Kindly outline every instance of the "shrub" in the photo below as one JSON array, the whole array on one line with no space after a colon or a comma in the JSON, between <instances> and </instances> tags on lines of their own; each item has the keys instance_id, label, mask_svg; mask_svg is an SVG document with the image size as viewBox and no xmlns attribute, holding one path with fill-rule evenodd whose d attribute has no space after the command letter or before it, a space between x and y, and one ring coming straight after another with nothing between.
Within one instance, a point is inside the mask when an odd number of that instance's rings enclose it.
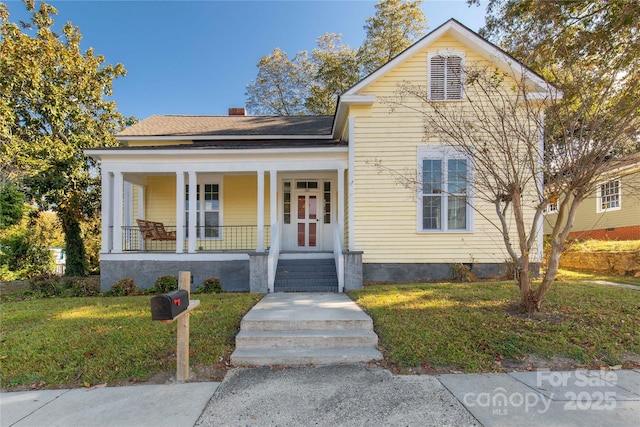
<instances>
[{"instance_id":1,"label":"shrub","mask_svg":"<svg viewBox=\"0 0 640 427\"><path fill-rule=\"evenodd\" d=\"M158 278L155 283L152 291L156 293L167 293L178 289L178 277L170 275L166 275Z\"/></svg>"},{"instance_id":2,"label":"shrub","mask_svg":"<svg viewBox=\"0 0 640 427\"><path fill-rule=\"evenodd\" d=\"M50 274L41 274L30 279L30 289L36 297L51 297L62 296L64 293L64 287L59 278Z\"/></svg>"},{"instance_id":3,"label":"shrub","mask_svg":"<svg viewBox=\"0 0 640 427\"><path fill-rule=\"evenodd\" d=\"M32 230L35 219L31 218L26 218L19 224L2 231L0 235L0 265L4 266L1 270L13 272L14 279L29 278L37 277L43 275L52 271L53 265L53 257L51 253L44 243L42 237ZM3 275L9 275L3 272Z\"/></svg>"},{"instance_id":4,"label":"shrub","mask_svg":"<svg viewBox=\"0 0 640 427\"><path fill-rule=\"evenodd\" d=\"M100 293L100 286L96 283L85 279L75 278L68 281L65 287L67 296L78 297L85 297L98 296Z\"/></svg>"},{"instance_id":5,"label":"shrub","mask_svg":"<svg viewBox=\"0 0 640 427\"><path fill-rule=\"evenodd\" d=\"M196 292L201 293L220 293L223 291L221 283L219 278L208 278L204 280L203 284L197 287Z\"/></svg>"},{"instance_id":6,"label":"shrub","mask_svg":"<svg viewBox=\"0 0 640 427\"><path fill-rule=\"evenodd\" d=\"M124 296L135 295L141 292L132 278L124 278L119 280L113 285L111 289L108 293L111 296Z\"/></svg>"},{"instance_id":7,"label":"shrub","mask_svg":"<svg viewBox=\"0 0 640 427\"><path fill-rule=\"evenodd\" d=\"M466 264L460 263L455 263L451 265L450 272L451 279L455 281L466 282L471 282L477 280L477 276L471 271L471 266Z\"/></svg>"}]
</instances>

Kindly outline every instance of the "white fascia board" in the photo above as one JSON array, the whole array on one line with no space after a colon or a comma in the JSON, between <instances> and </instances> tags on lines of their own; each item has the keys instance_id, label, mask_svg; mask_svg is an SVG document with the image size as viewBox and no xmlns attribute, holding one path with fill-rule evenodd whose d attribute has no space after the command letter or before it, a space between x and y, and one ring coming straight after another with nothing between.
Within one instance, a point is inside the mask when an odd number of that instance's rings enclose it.
<instances>
[{"instance_id":1,"label":"white fascia board","mask_svg":"<svg viewBox=\"0 0 640 427\"><path fill-rule=\"evenodd\" d=\"M174 160L183 157L196 156L200 159L203 156L223 157L240 156L261 156L293 154L298 155L312 155L330 153L348 153L348 147L313 147L301 148L282 148L260 149L209 149L205 148L191 149L150 149L146 150L145 148L125 150L89 149L84 150L85 154L99 160L103 160L108 158L115 159L131 159L135 158L136 161L144 161L145 159L161 157L172 157Z\"/></svg>"},{"instance_id":2,"label":"white fascia board","mask_svg":"<svg viewBox=\"0 0 640 427\"><path fill-rule=\"evenodd\" d=\"M549 86L547 91L535 92L529 92L526 94L527 100L538 100L553 99L558 100L563 98L563 92L555 87Z\"/></svg>"},{"instance_id":3,"label":"white fascia board","mask_svg":"<svg viewBox=\"0 0 640 427\"><path fill-rule=\"evenodd\" d=\"M286 171L323 170L334 170L342 167L346 168L348 156L348 147L336 147L323 150L255 150L251 153L241 150L127 150L114 151L102 150L89 150L94 157L102 161L102 169L112 172L133 173L138 174L151 173L155 174L185 171L194 171L206 173L249 172L272 170Z\"/></svg>"},{"instance_id":4,"label":"white fascia board","mask_svg":"<svg viewBox=\"0 0 640 427\"><path fill-rule=\"evenodd\" d=\"M352 105L369 106L373 104L376 99L376 95L364 95L348 94L346 93L339 97L333 124L332 133L334 139L338 139L342 133L346 120L348 112L348 107Z\"/></svg>"},{"instance_id":5,"label":"white fascia board","mask_svg":"<svg viewBox=\"0 0 640 427\"><path fill-rule=\"evenodd\" d=\"M103 164L103 169L109 172L130 174L162 174L193 171L200 173L252 173L271 170L292 172L301 171L318 171L346 169L349 161L345 159L334 159L294 161L289 160L253 161L225 161L214 162L203 160L198 161L194 160L187 162L151 162L147 163L133 162L111 162Z\"/></svg>"},{"instance_id":6,"label":"white fascia board","mask_svg":"<svg viewBox=\"0 0 640 427\"><path fill-rule=\"evenodd\" d=\"M333 135L180 135L158 136L116 136L116 139L121 142L134 141L174 141L219 140L292 140L331 140Z\"/></svg>"},{"instance_id":7,"label":"white fascia board","mask_svg":"<svg viewBox=\"0 0 640 427\"><path fill-rule=\"evenodd\" d=\"M365 95L345 94L340 97L340 104L357 105L372 105L376 99L376 95L371 94Z\"/></svg>"}]
</instances>

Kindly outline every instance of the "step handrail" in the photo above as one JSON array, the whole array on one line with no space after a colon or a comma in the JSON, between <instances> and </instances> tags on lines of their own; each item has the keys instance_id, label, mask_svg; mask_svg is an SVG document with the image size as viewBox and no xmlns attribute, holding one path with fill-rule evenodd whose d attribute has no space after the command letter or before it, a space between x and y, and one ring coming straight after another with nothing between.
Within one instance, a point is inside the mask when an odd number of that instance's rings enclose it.
<instances>
[{"instance_id":1,"label":"step handrail","mask_svg":"<svg viewBox=\"0 0 640 427\"><path fill-rule=\"evenodd\" d=\"M274 293L274 288L276 272L277 268L280 251L280 230L279 223L277 222L272 224L271 229L271 242L268 257L268 290L270 293Z\"/></svg>"},{"instance_id":2,"label":"step handrail","mask_svg":"<svg viewBox=\"0 0 640 427\"><path fill-rule=\"evenodd\" d=\"M336 268L337 277L338 281L338 292L340 293L344 292L344 259L342 237L341 228L340 223L334 221L333 225L333 244L334 248L333 250Z\"/></svg>"}]
</instances>

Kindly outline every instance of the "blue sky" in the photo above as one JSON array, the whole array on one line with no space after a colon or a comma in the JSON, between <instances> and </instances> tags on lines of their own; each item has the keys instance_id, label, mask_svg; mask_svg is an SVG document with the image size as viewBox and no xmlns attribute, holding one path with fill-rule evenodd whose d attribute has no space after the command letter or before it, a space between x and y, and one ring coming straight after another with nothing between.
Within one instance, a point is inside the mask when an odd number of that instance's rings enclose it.
<instances>
[{"instance_id":1,"label":"blue sky","mask_svg":"<svg viewBox=\"0 0 640 427\"><path fill-rule=\"evenodd\" d=\"M310 1L305 0L277 1L158 1L61 1L49 0L60 12L55 19L57 27L68 21L81 28L83 50L92 46L96 53L104 55L108 64L122 63L129 73L114 82L114 98L121 113L143 119L154 114L226 115L228 107L245 106L245 86L256 77L258 60L278 46L292 57L297 51L314 49L318 36L330 32L343 34L344 42L353 47L359 46L366 35L362 27L366 18L375 14L375 1L356 0ZM453 17L476 32L484 23L485 7L468 7L464 0L426 1L422 4L431 30ZM29 18L21 1L4 1L10 8L10 21Z\"/></svg>"}]
</instances>

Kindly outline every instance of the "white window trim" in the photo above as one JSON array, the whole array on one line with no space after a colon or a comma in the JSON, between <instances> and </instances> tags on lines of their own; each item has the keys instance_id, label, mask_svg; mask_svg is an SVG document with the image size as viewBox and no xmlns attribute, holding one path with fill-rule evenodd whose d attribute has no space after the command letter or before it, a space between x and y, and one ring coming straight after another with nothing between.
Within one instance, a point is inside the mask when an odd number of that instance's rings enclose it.
<instances>
[{"instance_id":1,"label":"white window trim","mask_svg":"<svg viewBox=\"0 0 640 427\"><path fill-rule=\"evenodd\" d=\"M474 204L473 189L472 185L474 173L474 166L473 159L466 155L461 153L451 146L420 146L417 150L417 182L420 183L416 196L417 200L416 218L417 222L417 233L421 234L446 233L472 233L474 230ZM442 197L442 222L443 226L441 230L423 229L423 200L422 185L423 179L422 166L423 160L436 159L443 161L443 181L445 188L448 184L447 169L446 161L452 159L467 159L467 171L469 182L467 188L467 201L466 205L467 225L467 229L448 229L448 220L447 216L448 208L448 197Z\"/></svg>"},{"instance_id":2,"label":"white window trim","mask_svg":"<svg viewBox=\"0 0 640 427\"><path fill-rule=\"evenodd\" d=\"M598 182L596 186L596 212L599 213L611 212L621 210L622 206L622 181L620 177L613 178ZM602 208L602 201L601 186L615 181L618 181L618 206L610 208Z\"/></svg>"},{"instance_id":3,"label":"white window trim","mask_svg":"<svg viewBox=\"0 0 640 427\"><path fill-rule=\"evenodd\" d=\"M223 227L223 186L221 178L205 178L197 181L197 185L200 190L206 185L210 184L214 185L218 185L218 195L219 199L218 212L218 226ZM197 241L212 240L223 240L224 236L224 229L222 227L218 237L206 237L200 236L196 237ZM201 216L198 220L200 224L204 224L204 216L205 212L204 209L200 209L197 213ZM189 209L185 209L185 217L188 217L187 213ZM202 208L204 205L204 201L200 200ZM202 197L204 192L200 191L201 197Z\"/></svg>"},{"instance_id":4,"label":"white window trim","mask_svg":"<svg viewBox=\"0 0 640 427\"><path fill-rule=\"evenodd\" d=\"M547 214L557 214L558 212L558 207L557 203L553 203L549 202L546 207L544 213Z\"/></svg>"},{"instance_id":5,"label":"white window trim","mask_svg":"<svg viewBox=\"0 0 640 427\"><path fill-rule=\"evenodd\" d=\"M427 99L431 101L431 59L436 56L441 56L445 57L452 56L457 56L461 58L461 67L462 71L461 82L461 99L452 99L434 100L434 102L459 102L465 100L465 71L464 73L465 65L465 52L456 50L448 49L441 50L435 51L428 53L427 62ZM445 86L446 84L446 78L445 80Z\"/></svg>"}]
</instances>

